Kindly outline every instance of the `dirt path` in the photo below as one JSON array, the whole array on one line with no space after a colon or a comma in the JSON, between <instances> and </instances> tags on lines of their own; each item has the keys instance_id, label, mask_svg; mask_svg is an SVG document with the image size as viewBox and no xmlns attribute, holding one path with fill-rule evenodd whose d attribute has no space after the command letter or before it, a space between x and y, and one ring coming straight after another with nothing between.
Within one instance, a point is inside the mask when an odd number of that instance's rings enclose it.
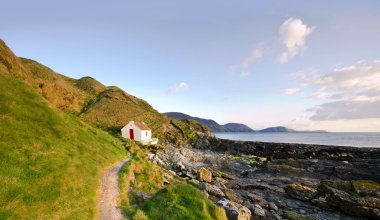
<instances>
[{"instance_id":1,"label":"dirt path","mask_svg":"<svg viewBox=\"0 0 380 220\"><path fill-rule=\"evenodd\" d=\"M119 194L118 183L118 174L121 168L124 164L130 160L130 157L120 162L105 170L102 176L100 187L99 196L99 220L122 220L123 216L121 210L117 207L117 203Z\"/></svg>"}]
</instances>

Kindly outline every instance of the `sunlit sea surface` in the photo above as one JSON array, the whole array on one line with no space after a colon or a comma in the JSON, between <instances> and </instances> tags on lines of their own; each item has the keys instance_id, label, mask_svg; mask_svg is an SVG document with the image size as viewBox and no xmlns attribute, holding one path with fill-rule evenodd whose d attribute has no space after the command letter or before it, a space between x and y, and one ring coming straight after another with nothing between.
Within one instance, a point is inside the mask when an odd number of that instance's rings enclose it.
<instances>
[{"instance_id":1,"label":"sunlit sea surface","mask_svg":"<svg viewBox=\"0 0 380 220\"><path fill-rule=\"evenodd\" d=\"M220 138L225 139L233 140L250 141L269 142L284 143L300 143L309 144L332 145L343 146L366 147L380 147L380 133L348 133L342 132L312 133L302 132L290 133L270 132L266 133L252 132L215 132L214 135Z\"/></svg>"}]
</instances>

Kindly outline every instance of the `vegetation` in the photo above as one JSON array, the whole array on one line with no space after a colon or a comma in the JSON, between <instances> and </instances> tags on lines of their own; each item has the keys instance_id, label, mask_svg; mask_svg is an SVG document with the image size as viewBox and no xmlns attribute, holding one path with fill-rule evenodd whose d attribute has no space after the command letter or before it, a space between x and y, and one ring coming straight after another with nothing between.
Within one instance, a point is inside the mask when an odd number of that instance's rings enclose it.
<instances>
[{"instance_id":1,"label":"vegetation","mask_svg":"<svg viewBox=\"0 0 380 220\"><path fill-rule=\"evenodd\" d=\"M149 199L139 207L139 211L135 213L140 217L142 212L148 219L168 219L172 220L176 219L180 220L181 219L227 219L223 208L215 205L212 201L208 200L202 192L190 184L173 184L161 190L153 197Z\"/></svg>"},{"instance_id":2,"label":"vegetation","mask_svg":"<svg viewBox=\"0 0 380 220\"><path fill-rule=\"evenodd\" d=\"M32 88L20 81L0 75L0 124L0 186L0 219L89 219L94 217L96 213L96 191L98 187L99 172L104 167L125 157L125 152L116 139L104 132L77 121L75 117L66 114L51 106L38 94Z\"/></svg>"},{"instance_id":3,"label":"vegetation","mask_svg":"<svg viewBox=\"0 0 380 220\"><path fill-rule=\"evenodd\" d=\"M245 163L249 165L258 165L256 166L262 165L266 160L267 162L267 158L263 157L260 157L252 155L243 155L243 154L238 156L226 155L225 158L226 159L234 161L237 161Z\"/></svg>"}]
</instances>

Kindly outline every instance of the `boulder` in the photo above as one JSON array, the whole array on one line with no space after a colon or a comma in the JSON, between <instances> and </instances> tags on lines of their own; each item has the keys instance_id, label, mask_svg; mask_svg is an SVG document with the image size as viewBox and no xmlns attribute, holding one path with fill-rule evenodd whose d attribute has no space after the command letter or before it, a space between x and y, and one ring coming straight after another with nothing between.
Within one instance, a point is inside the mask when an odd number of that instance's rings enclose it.
<instances>
[{"instance_id":1,"label":"boulder","mask_svg":"<svg viewBox=\"0 0 380 220\"><path fill-rule=\"evenodd\" d=\"M228 182L229 181L225 179L220 177L215 177L215 181L216 181L223 184L227 184Z\"/></svg>"},{"instance_id":2,"label":"boulder","mask_svg":"<svg viewBox=\"0 0 380 220\"><path fill-rule=\"evenodd\" d=\"M229 220L250 220L251 218L251 211L246 207L232 201L225 199L223 199L217 202L217 204L221 206L223 206L226 211L227 216Z\"/></svg>"},{"instance_id":3,"label":"boulder","mask_svg":"<svg viewBox=\"0 0 380 220\"><path fill-rule=\"evenodd\" d=\"M234 176L227 173L223 173L222 172L221 177L229 180L235 180L236 178Z\"/></svg>"},{"instance_id":4,"label":"boulder","mask_svg":"<svg viewBox=\"0 0 380 220\"><path fill-rule=\"evenodd\" d=\"M235 193L235 191L230 189L223 189L223 193L224 192L227 199L234 202L241 204L243 203L243 199L242 198L239 194Z\"/></svg>"},{"instance_id":5,"label":"boulder","mask_svg":"<svg viewBox=\"0 0 380 220\"><path fill-rule=\"evenodd\" d=\"M173 164L174 168L180 171L184 171L185 169L185 167L181 161L179 161Z\"/></svg>"},{"instance_id":6,"label":"boulder","mask_svg":"<svg viewBox=\"0 0 380 220\"><path fill-rule=\"evenodd\" d=\"M269 202L268 205L271 210L278 211L278 208L274 202Z\"/></svg>"},{"instance_id":7,"label":"boulder","mask_svg":"<svg viewBox=\"0 0 380 220\"><path fill-rule=\"evenodd\" d=\"M206 183L202 182L199 184L199 188L202 190L204 190L211 195L212 195L219 198L225 197L225 195L221 189L214 185L213 185Z\"/></svg>"},{"instance_id":8,"label":"boulder","mask_svg":"<svg viewBox=\"0 0 380 220\"><path fill-rule=\"evenodd\" d=\"M256 204L251 207L251 211L253 212L253 215L261 217L265 217L266 215L265 211L260 205Z\"/></svg>"},{"instance_id":9,"label":"boulder","mask_svg":"<svg viewBox=\"0 0 380 220\"><path fill-rule=\"evenodd\" d=\"M297 199L304 201L309 201L315 197L317 190L311 187L303 185L299 183L295 183L287 185L285 188L284 187L286 193L291 197Z\"/></svg>"},{"instance_id":10,"label":"boulder","mask_svg":"<svg viewBox=\"0 0 380 220\"><path fill-rule=\"evenodd\" d=\"M195 185L199 185L199 181L195 179L190 179L189 182L195 184Z\"/></svg>"},{"instance_id":11,"label":"boulder","mask_svg":"<svg viewBox=\"0 0 380 220\"><path fill-rule=\"evenodd\" d=\"M212 180L212 174L211 170L210 170L206 168L203 167L198 170L198 180L204 182L210 183Z\"/></svg>"}]
</instances>

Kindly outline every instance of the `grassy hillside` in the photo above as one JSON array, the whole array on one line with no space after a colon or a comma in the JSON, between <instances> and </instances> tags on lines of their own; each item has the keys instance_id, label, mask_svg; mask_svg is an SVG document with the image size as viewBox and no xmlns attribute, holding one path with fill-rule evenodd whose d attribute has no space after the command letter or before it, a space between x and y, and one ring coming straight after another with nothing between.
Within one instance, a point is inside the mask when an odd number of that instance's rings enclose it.
<instances>
[{"instance_id":1,"label":"grassy hillside","mask_svg":"<svg viewBox=\"0 0 380 220\"><path fill-rule=\"evenodd\" d=\"M6 76L3 69L0 77L0 186L0 219L92 219L96 213L96 193L100 171L104 167L125 157L125 152L115 138L100 130L91 127L78 121L74 116L63 113L45 100L29 86L22 82Z\"/></svg>"},{"instance_id":2,"label":"grassy hillside","mask_svg":"<svg viewBox=\"0 0 380 220\"><path fill-rule=\"evenodd\" d=\"M168 122L167 118L160 114L145 101L128 94L117 87L109 87L97 95L95 99L88 103L88 106L84 107L80 115L85 121L97 127L107 130L116 130L118 131L131 120L138 120L143 121L149 125L152 129L157 130L164 124Z\"/></svg>"},{"instance_id":3,"label":"grassy hillside","mask_svg":"<svg viewBox=\"0 0 380 220\"><path fill-rule=\"evenodd\" d=\"M161 144L164 140L173 142L190 141L196 137L198 131L204 132L208 130L202 126L197 125L192 122L173 119L172 121L157 111L145 101L127 93L119 88L114 86L107 87L89 76L77 80L64 76L37 62L29 59L19 58L0 40L0 75L6 75L12 78L20 79L31 86L49 102L57 108L67 113L78 116L84 121L93 126L109 132L115 136L120 135L120 129L130 121L135 120L143 121L152 129L154 137L159 137Z\"/></svg>"}]
</instances>

